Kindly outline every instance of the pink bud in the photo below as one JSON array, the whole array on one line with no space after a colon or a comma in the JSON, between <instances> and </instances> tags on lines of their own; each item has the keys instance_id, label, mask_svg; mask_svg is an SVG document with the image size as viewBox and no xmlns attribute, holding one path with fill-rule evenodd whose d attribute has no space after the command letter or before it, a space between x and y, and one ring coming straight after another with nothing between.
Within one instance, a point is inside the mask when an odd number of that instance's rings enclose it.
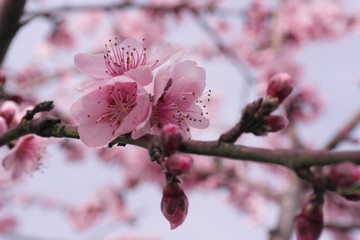
<instances>
[{"instance_id":1,"label":"pink bud","mask_svg":"<svg viewBox=\"0 0 360 240\"><path fill-rule=\"evenodd\" d=\"M179 150L181 144L183 140L183 138L179 130L179 128L177 125L173 124L169 124L163 127L161 134L161 141L163 149L169 156Z\"/></svg>"},{"instance_id":2,"label":"pink bud","mask_svg":"<svg viewBox=\"0 0 360 240\"><path fill-rule=\"evenodd\" d=\"M323 222L314 221L310 219L305 216L300 214L295 219L295 223L296 239L299 240L317 240L321 234L323 227Z\"/></svg>"},{"instance_id":3,"label":"pink bud","mask_svg":"<svg viewBox=\"0 0 360 240\"><path fill-rule=\"evenodd\" d=\"M276 132L282 130L287 127L288 123L289 123L287 118L285 116L279 115L270 115L264 118L265 122L265 123L268 127L269 125L269 132Z\"/></svg>"},{"instance_id":4,"label":"pink bud","mask_svg":"<svg viewBox=\"0 0 360 240\"><path fill-rule=\"evenodd\" d=\"M323 204L323 199L315 198L317 196L313 195L303 206L302 210L299 215L295 217L295 228L297 240L314 240L318 239L321 234L323 227L323 214L322 210Z\"/></svg>"},{"instance_id":5,"label":"pink bud","mask_svg":"<svg viewBox=\"0 0 360 240\"><path fill-rule=\"evenodd\" d=\"M6 101L1 105L0 110L0 116L1 116L5 119L7 124L10 125L13 121L15 116L19 111L18 107L16 103L12 101Z\"/></svg>"},{"instance_id":6,"label":"pink bud","mask_svg":"<svg viewBox=\"0 0 360 240\"><path fill-rule=\"evenodd\" d=\"M179 153L178 153L171 155L165 162L165 168L169 174L170 173L171 175L178 176L187 173L191 168L193 164L193 160L191 156L187 154Z\"/></svg>"},{"instance_id":7,"label":"pink bud","mask_svg":"<svg viewBox=\"0 0 360 240\"><path fill-rule=\"evenodd\" d=\"M293 85L292 78L289 74L285 73L280 73L275 75L271 78L271 79L267 89L267 96L270 96L274 98L277 98L279 103L283 102L290 94L291 93L293 89Z\"/></svg>"},{"instance_id":8,"label":"pink bud","mask_svg":"<svg viewBox=\"0 0 360 240\"><path fill-rule=\"evenodd\" d=\"M332 181L336 186L341 187L348 188L352 187L359 182L360 178L360 173L359 169L356 164L355 164L351 162L343 162L330 166L329 177L330 181Z\"/></svg>"},{"instance_id":9,"label":"pink bud","mask_svg":"<svg viewBox=\"0 0 360 240\"><path fill-rule=\"evenodd\" d=\"M161 210L166 219L170 222L171 229L174 229L183 223L186 217L188 210L188 200L184 192L179 183L169 183L164 187L163 191L163 195L161 203Z\"/></svg>"}]
</instances>

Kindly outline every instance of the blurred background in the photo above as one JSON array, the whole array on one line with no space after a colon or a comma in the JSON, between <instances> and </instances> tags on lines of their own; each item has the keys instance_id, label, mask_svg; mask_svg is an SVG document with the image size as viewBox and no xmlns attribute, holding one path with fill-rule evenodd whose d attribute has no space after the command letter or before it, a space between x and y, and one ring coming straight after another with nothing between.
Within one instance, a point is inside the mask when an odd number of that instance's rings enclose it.
<instances>
[{"instance_id":1,"label":"blurred background","mask_svg":"<svg viewBox=\"0 0 360 240\"><path fill-rule=\"evenodd\" d=\"M144 38L150 50L154 50L163 43L170 43L177 49L185 51L184 59L194 60L207 71L207 90L211 90L211 103L208 107L211 126L205 130L192 130L192 138L198 140L215 140L239 120L242 108L248 103L262 96L271 76L279 72L288 72L296 83L293 101L298 97L298 110L292 119L291 129L295 129L297 137L305 148L321 150L331 138L360 108L360 34L358 30L360 23L360 4L357 0L329 1L315 0L311 1L289 0L269 1L201 0L197 1L175 0L104 1L92 0L28 0L21 20L23 24L12 42L3 65L7 78L5 89L9 93L25 96L35 103L53 99L56 107L55 114L68 123L75 123L69 114L70 106L81 94L75 89L89 77L74 69L73 56L79 52L104 53L104 45L109 39ZM173 231L160 211L163 177L157 165L151 163L145 150L130 146L107 149L88 149L78 140L51 139L41 169L16 181L10 181L4 172L1 183L2 205L0 217L13 219L13 228L3 230L0 239L68 240L129 239L268 239L270 230L276 229L282 210L279 198L289 193L293 186L299 183L289 171L280 167L194 155L195 167L183 180L190 206L187 218L181 226ZM298 148L288 130L263 137L243 135L236 143L250 146L273 148ZM345 239L344 236L356 238L358 230L339 233L336 229L327 228L320 239ZM359 149L360 128L351 132L351 137L336 149ZM343 218L337 218L335 213L324 214L327 221L339 220L341 224L355 223L359 217L345 210ZM307 193L306 188L298 192L297 207ZM286 107L277 111L285 115Z\"/></svg>"}]
</instances>

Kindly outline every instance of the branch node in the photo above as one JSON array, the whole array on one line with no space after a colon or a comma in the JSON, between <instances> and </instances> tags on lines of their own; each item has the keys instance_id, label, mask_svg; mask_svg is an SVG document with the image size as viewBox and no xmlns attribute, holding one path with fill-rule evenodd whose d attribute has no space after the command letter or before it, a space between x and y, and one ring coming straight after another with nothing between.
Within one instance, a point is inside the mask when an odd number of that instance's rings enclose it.
<instances>
[{"instance_id":1,"label":"branch node","mask_svg":"<svg viewBox=\"0 0 360 240\"><path fill-rule=\"evenodd\" d=\"M32 120L34 118L35 114L42 112L46 112L50 111L54 108L54 104L53 101L46 101L41 103L40 103L35 106L32 110L28 110L23 118L23 120L28 121Z\"/></svg>"}]
</instances>

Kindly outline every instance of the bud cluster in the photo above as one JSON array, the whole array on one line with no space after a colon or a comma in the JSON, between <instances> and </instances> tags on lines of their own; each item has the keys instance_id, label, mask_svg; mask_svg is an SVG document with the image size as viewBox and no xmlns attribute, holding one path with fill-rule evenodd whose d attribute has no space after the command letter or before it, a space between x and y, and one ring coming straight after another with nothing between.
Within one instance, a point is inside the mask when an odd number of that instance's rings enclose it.
<instances>
[{"instance_id":1,"label":"bud cluster","mask_svg":"<svg viewBox=\"0 0 360 240\"><path fill-rule=\"evenodd\" d=\"M183 139L182 135L178 126L174 124L169 124L163 127L161 134L161 138L160 136L162 147L164 154L168 156L163 165L166 172L174 176L179 176L188 172L191 168L193 163L193 159L190 155L178 152L182 143Z\"/></svg>"},{"instance_id":2,"label":"bud cluster","mask_svg":"<svg viewBox=\"0 0 360 240\"><path fill-rule=\"evenodd\" d=\"M157 161L162 167L165 173L166 179L166 184L163 190L163 196L161 202L161 210L166 219L169 221L171 229L174 229L183 223L186 217L188 210L188 200L181 186L181 182L177 177L190 171L193 163L193 159L190 155L178 152L183 141L183 135L182 135L178 125L172 124L168 124L163 127L160 137L162 156L161 161Z\"/></svg>"}]
</instances>

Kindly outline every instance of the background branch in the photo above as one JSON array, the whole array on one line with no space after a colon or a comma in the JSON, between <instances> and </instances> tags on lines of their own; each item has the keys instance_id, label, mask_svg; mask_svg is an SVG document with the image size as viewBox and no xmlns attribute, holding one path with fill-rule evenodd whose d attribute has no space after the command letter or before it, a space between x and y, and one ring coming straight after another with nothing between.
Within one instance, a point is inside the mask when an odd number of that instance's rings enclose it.
<instances>
[{"instance_id":1,"label":"background branch","mask_svg":"<svg viewBox=\"0 0 360 240\"><path fill-rule=\"evenodd\" d=\"M357 126L360 121L360 110L354 114L354 115L340 130L336 135L326 144L325 149L333 149L337 147L339 143L345 139L353 129Z\"/></svg>"},{"instance_id":2,"label":"background branch","mask_svg":"<svg viewBox=\"0 0 360 240\"><path fill-rule=\"evenodd\" d=\"M9 47L12 40L19 28L19 20L22 15L26 0L4 0L0 9L0 67L3 62Z\"/></svg>"}]
</instances>

